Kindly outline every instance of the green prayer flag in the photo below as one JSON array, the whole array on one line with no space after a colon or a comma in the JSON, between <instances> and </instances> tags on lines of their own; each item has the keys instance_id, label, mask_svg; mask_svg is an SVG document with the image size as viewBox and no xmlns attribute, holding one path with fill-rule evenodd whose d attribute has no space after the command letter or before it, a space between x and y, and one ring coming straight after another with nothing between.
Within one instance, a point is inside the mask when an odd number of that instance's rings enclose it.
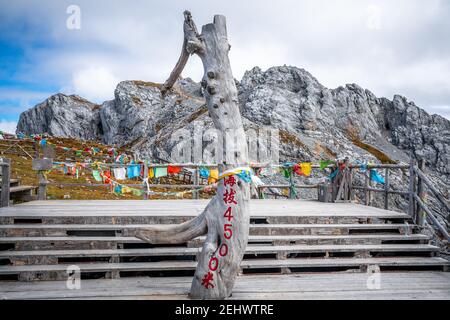
<instances>
[{"instance_id":1,"label":"green prayer flag","mask_svg":"<svg viewBox=\"0 0 450 320\"><path fill-rule=\"evenodd\" d=\"M154 177L156 178L163 177L168 175L167 168L168 167L155 167L154 170Z\"/></svg>"},{"instance_id":2,"label":"green prayer flag","mask_svg":"<svg viewBox=\"0 0 450 320\"><path fill-rule=\"evenodd\" d=\"M282 173L285 178L290 178L292 174L292 167L282 167L281 170L282 168Z\"/></svg>"},{"instance_id":3,"label":"green prayer flag","mask_svg":"<svg viewBox=\"0 0 450 320\"><path fill-rule=\"evenodd\" d=\"M99 171L97 170L93 170L92 172L93 176L96 181L102 182L102 178Z\"/></svg>"},{"instance_id":4,"label":"green prayer flag","mask_svg":"<svg viewBox=\"0 0 450 320\"><path fill-rule=\"evenodd\" d=\"M330 160L321 160L320 163L320 170L323 170L329 166L327 165L331 165L329 164L334 163Z\"/></svg>"}]
</instances>

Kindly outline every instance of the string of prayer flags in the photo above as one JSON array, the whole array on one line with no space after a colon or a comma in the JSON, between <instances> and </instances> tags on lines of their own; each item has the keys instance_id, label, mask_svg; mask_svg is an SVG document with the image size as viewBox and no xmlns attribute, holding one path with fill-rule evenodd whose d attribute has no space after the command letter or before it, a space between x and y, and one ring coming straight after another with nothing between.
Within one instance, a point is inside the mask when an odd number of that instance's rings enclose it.
<instances>
[{"instance_id":1,"label":"string of prayer flags","mask_svg":"<svg viewBox=\"0 0 450 320\"><path fill-rule=\"evenodd\" d=\"M169 165L167 169L169 175L170 174L176 174L180 173L182 168L178 166L175 166Z\"/></svg>"},{"instance_id":2,"label":"string of prayer flags","mask_svg":"<svg viewBox=\"0 0 450 320\"><path fill-rule=\"evenodd\" d=\"M326 168L331 164L334 162L330 160L321 160L319 164L320 168L321 172L322 171Z\"/></svg>"},{"instance_id":3,"label":"string of prayer flags","mask_svg":"<svg viewBox=\"0 0 450 320\"><path fill-rule=\"evenodd\" d=\"M154 170L154 176L155 178L164 177L168 175L167 168L168 167L155 167Z\"/></svg>"},{"instance_id":4,"label":"string of prayer flags","mask_svg":"<svg viewBox=\"0 0 450 320\"><path fill-rule=\"evenodd\" d=\"M370 179L376 183L385 184L385 180L384 179L375 169L371 169L370 172Z\"/></svg>"},{"instance_id":5,"label":"string of prayer flags","mask_svg":"<svg viewBox=\"0 0 450 320\"><path fill-rule=\"evenodd\" d=\"M124 168L114 168L113 171L114 177L118 180L125 180L126 178L126 169Z\"/></svg>"}]
</instances>

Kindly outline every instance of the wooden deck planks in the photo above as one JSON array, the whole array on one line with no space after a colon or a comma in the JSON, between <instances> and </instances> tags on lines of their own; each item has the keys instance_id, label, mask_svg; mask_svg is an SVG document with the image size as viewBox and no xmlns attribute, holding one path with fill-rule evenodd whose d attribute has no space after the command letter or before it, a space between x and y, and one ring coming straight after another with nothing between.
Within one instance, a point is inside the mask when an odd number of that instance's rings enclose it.
<instances>
[{"instance_id":1,"label":"wooden deck planks","mask_svg":"<svg viewBox=\"0 0 450 320\"><path fill-rule=\"evenodd\" d=\"M381 273L380 289L367 289L367 274L349 273L336 273L289 275L248 275L238 277L231 299L375 299L450 299L450 273L428 272L412 272L402 273ZM20 283L12 283L4 282L0 290L0 298L7 299L186 299L192 279L191 277L175 277L173 278L129 278L109 280L82 280L80 290L67 290L65 281L51 281Z\"/></svg>"},{"instance_id":2,"label":"wooden deck planks","mask_svg":"<svg viewBox=\"0 0 450 320\"><path fill-rule=\"evenodd\" d=\"M241 268L248 269L292 268L333 267L356 267L372 265L385 266L442 266L448 262L441 258L422 258L418 257L410 258L400 258L348 258L313 259L295 259L277 260L265 259L243 260L241 264ZM140 262L118 263L80 263L76 265L80 267L82 272L97 272L120 271L153 271L190 270L194 270L196 266L196 262L192 261L162 261L160 262ZM34 265L12 266L0 266L0 274L4 275L9 274L14 274L22 272L65 272L68 265L58 264L60 265Z\"/></svg>"},{"instance_id":3,"label":"wooden deck planks","mask_svg":"<svg viewBox=\"0 0 450 320\"><path fill-rule=\"evenodd\" d=\"M397 240L404 241L429 240L428 236L421 234L404 235L390 234L375 234L371 235L253 235L249 236L249 241L259 241L263 242L282 241L303 241L336 240L368 240L391 241ZM132 243L144 243L144 241L134 237L110 236L112 237L102 236L93 237L77 236L65 236L57 237L50 236L46 237L0 237L0 243L27 242L91 242L109 242ZM205 237L200 237L196 239L202 240Z\"/></svg>"},{"instance_id":4,"label":"wooden deck planks","mask_svg":"<svg viewBox=\"0 0 450 320\"><path fill-rule=\"evenodd\" d=\"M10 217L11 216L52 216L67 215L71 216L90 215L115 215L119 216L140 215L159 215L194 216L200 213L204 208L209 200L132 200L128 201L124 200L113 201L94 200L90 201L84 200L69 200L65 201L51 200L47 201L35 201L18 205L12 207L0 209L0 216ZM272 216L312 216L316 215L327 216L383 217L400 218L408 218L406 214L369 207L351 203L323 203L315 201L293 200L251 200L250 204L251 216L255 217Z\"/></svg>"},{"instance_id":5,"label":"wooden deck planks","mask_svg":"<svg viewBox=\"0 0 450 320\"><path fill-rule=\"evenodd\" d=\"M47 256L68 257L83 257L118 256L157 256L194 255L200 252L201 248L164 247L162 248L126 249L105 249L83 250L42 250L20 251L0 251L0 258L17 257ZM439 247L425 244L420 245L396 244L370 245L314 245L264 246L248 246L245 254L261 254L278 253L280 252L287 253L334 252L372 251L377 252L411 252L438 251Z\"/></svg>"}]
</instances>

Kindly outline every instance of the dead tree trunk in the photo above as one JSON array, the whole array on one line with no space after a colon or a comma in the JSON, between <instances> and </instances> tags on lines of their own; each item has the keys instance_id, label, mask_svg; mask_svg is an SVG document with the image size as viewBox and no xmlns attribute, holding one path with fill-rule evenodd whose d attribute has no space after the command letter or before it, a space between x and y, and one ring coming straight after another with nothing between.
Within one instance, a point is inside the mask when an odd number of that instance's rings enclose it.
<instances>
[{"instance_id":1,"label":"dead tree trunk","mask_svg":"<svg viewBox=\"0 0 450 320\"><path fill-rule=\"evenodd\" d=\"M249 183L235 175L229 175L219 181L216 195L209 203L203 212L196 218L180 225L150 228L139 231L137 237L151 243L182 243L202 235L207 234L200 257L190 291L190 297L198 299L222 299L230 296L247 245L249 225L249 200L250 196ZM184 33L184 41L181 55L174 70L164 85L163 92L170 90L182 71L190 54L196 54L201 58L204 68L204 76L202 81L209 113L217 130L222 134L225 154L219 166L219 171L223 173L238 167L248 166L248 155L246 139L238 104L237 90L228 57L230 46L228 42L225 17L218 15L214 17L214 22L203 26L202 33L198 34L196 27L189 12L185 10Z\"/></svg>"}]
</instances>

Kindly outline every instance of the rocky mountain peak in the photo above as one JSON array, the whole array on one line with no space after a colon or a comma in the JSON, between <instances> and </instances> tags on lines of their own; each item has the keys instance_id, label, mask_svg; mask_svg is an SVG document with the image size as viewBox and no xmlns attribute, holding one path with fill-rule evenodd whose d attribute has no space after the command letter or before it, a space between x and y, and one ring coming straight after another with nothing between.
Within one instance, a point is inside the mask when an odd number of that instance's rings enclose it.
<instances>
[{"instance_id":1,"label":"rocky mountain peak","mask_svg":"<svg viewBox=\"0 0 450 320\"><path fill-rule=\"evenodd\" d=\"M310 159L348 155L354 158L371 158L376 161L407 161L408 155L406 151L412 149L416 156L425 158L429 167L440 174L450 177L450 121L437 115L430 115L404 97L397 95L392 100L376 97L372 92L353 83L333 89L326 88L306 70L290 66L276 66L263 71L258 66L246 72L238 85L240 107L246 128L278 128L282 135L281 159ZM157 160L168 159L173 143L169 137L180 130L193 130L194 124L199 124L204 128L212 127L212 122L209 118L200 84L186 77L178 81L172 90L165 95L160 94L161 84L136 80L120 82L115 91L115 99L96 105L78 96L57 94L21 114L18 131L29 134L46 132L52 135L88 140L96 140L113 145L129 145L139 155Z\"/></svg>"}]
</instances>

